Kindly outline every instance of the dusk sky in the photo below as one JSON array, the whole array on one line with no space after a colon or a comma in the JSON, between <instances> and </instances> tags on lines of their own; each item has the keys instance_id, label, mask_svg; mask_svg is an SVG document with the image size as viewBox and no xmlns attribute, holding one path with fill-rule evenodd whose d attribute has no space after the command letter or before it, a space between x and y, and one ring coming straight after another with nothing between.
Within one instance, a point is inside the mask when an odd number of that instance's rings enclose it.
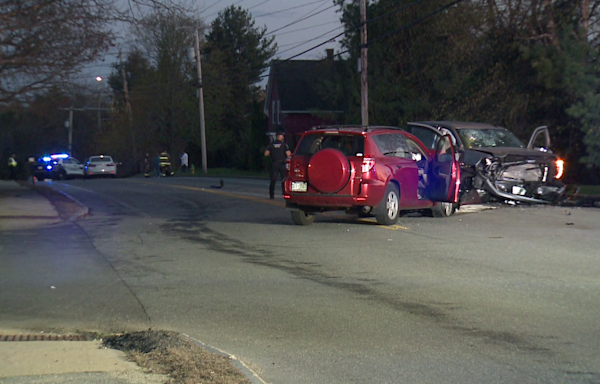
<instances>
[{"instance_id":1,"label":"dusk sky","mask_svg":"<svg viewBox=\"0 0 600 384\"><path fill-rule=\"evenodd\" d=\"M333 0L207 0L203 2L197 2L196 6L200 9L200 16L209 25L217 16L220 11L231 5L239 6L250 11L258 27L266 26L268 34L275 36L278 47L277 58L286 59L310 49L324 42L343 31L339 20L340 16L337 12L338 7L333 5ZM112 71L111 64L118 60L117 55L118 47L108 53L104 61L96 63L86 69L78 78L85 83L94 85L96 76L107 78ZM325 57L325 49L332 48L338 51L339 47L338 42L330 42L295 58L296 59L319 59Z\"/></svg>"}]
</instances>

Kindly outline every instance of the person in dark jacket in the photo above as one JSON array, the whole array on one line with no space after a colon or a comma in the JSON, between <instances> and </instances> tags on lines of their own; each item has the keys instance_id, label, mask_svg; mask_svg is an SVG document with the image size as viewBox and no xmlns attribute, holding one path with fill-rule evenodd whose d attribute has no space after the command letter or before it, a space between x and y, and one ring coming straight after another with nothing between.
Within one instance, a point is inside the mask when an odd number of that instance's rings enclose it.
<instances>
[{"instance_id":1,"label":"person in dark jacket","mask_svg":"<svg viewBox=\"0 0 600 384\"><path fill-rule=\"evenodd\" d=\"M269 191L270 199L274 199L274 192L276 181L279 175L283 179L286 173L285 162L287 157L291 156L291 152L288 146L284 141L284 132L282 128L278 128L276 135L276 140L270 143L264 154L266 156L271 156L272 160L270 171L270 182Z\"/></svg>"},{"instance_id":2,"label":"person in dark jacket","mask_svg":"<svg viewBox=\"0 0 600 384\"><path fill-rule=\"evenodd\" d=\"M152 161L153 161L154 178L155 177L159 177L161 176L160 165L161 164L160 155L157 153L154 157Z\"/></svg>"},{"instance_id":3,"label":"person in dark jacket","mask_svg":"<svg viewBox=\"0 0 600 384\"><path fill-rule=\"evenodd\" d=\"M151 161L150 154L148 153L145 154L144 163L144 176L146 177L150 177L151 169Z\"/></svg>"}]
</instances>

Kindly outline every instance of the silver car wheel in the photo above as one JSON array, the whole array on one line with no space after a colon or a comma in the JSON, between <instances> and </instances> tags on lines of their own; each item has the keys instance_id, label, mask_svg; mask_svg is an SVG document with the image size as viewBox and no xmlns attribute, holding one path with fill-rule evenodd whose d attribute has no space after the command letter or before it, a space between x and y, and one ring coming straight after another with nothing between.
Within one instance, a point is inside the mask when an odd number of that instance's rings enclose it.
<instances>
[{"instance_id":1,"label":"silver car wheel","mask_svg":"<svg viewBox=\"0 0 600 384\"><path fill-rule=\"evenodd\" d=\"M442 202L442 209L444 213L444 216L451 216L453 212L453 204L451 203L446 202Z\"/></svg>"},{"instance_id":2,"label":"silver car wheel","mask_svg":"<svg viewBox=\"0 0 600 384\"><path fill-rule=\"evenodd\" d=\"M375 214L377 223L381 225L394 225L398 221L399 217L400 210L399 195L397 187L393 184L389 184L386 189L385 195L382 201L379 205L375 210Z\"/></svg>"},{"instance_id":3,"label":"silver car wheel","mask_svg":"<svg viewBox=\"0 0 600 384\"><path fill-rule=\"evenodd\" d=\"M399 205L398 195L393 191L389 193L388 193L387 197L386 206L387 214L388 218L392 219L396 217L398 215Z\"/></svg>"},{"instance_id":4,"label":"silver car wheel","mask_svg":"<svg viewBox=\"0 0 600 384\"><path fill-rule=\"evenodd\" d=\"M438 202L437 204L432 207L431 212L434 217L449 217L453 215L455 211L456 207L456 204L451 203L447 202Z\"/></svg>"}]
</instances>

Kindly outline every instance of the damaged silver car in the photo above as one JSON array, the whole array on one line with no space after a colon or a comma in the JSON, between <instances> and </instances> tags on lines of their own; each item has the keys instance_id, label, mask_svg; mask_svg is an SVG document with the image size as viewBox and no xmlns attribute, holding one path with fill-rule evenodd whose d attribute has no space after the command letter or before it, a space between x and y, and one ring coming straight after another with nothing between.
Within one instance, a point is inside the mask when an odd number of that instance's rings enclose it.
<instances>
[{"instance_id":1,"label":"damaged silver car","mask_svg":"<svg viewBox=\"0 0 600 384\"><path fill-rule=\"evenodd\" d=\"M561 199L565 191L564 183L560 180L563 175L564 163L557 155L552 152L549 132L546 126L538 127L533 133L527 146L508 130L502 127L482 123L445 121L408 122L407 130L417 137L429 148L434 148L440 137L450 133L460 157L461 175L460 204L469 204L490 201L506 201L536 203L554 203Z\"/></svg>"}]
</instances>

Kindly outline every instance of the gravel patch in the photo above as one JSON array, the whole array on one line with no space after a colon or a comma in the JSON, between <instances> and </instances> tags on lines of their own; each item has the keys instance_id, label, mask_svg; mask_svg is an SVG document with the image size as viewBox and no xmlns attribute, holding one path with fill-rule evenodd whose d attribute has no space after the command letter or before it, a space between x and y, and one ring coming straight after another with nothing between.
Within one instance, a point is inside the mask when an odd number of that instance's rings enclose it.
<instances>
[{"instance_id":1,"label":"gravel patch","mask_svg":"<svg viewBox=\"0 0 600 384\"><path fill-rule=\"evenodd\" d=\"M168 375L168 383L197 384L209 383L230 384L253 384L250 380L236 368L228 357L220 354L209 352L197 343L182 335L174 332L149 330L138 332L127 333L104 337L103 346L124 351L129 359L137 364L149 373Z\"/></svg>"}]
</instances>

